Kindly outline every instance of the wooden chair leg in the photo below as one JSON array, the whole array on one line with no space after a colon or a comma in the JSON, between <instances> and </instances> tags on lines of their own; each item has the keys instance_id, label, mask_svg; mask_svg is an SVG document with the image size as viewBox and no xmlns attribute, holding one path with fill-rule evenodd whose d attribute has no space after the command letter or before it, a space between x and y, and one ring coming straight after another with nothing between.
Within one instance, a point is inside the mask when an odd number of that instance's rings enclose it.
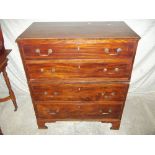
<instances>
[{"instance_id":1,"label":"wooden chair leg","mask_svg":"<svg viewBox=\"0 0 155 155\"><path fill-rule=\"evenodd\" d=\"M2 73L3 73L3 76L5 81L8 88L10 97L14 105L15 109L14 111L16 111L18 107L17 105L15 96L13 91L11 87L11 85L9 79L7 75L6 68L5 68Z\"/></svg>"}]
</instances>

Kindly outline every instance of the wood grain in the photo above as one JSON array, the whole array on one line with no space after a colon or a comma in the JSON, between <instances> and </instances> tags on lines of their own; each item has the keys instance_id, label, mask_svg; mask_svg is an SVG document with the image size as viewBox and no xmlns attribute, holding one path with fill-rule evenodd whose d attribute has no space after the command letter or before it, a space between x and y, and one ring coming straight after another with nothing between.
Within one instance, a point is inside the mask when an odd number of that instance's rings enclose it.
<instances>
[{"instance_id":1,"label":"wood grain","mask_svg":"<svg viewBox=\"0 0 155 155\"><path fill-rule=\"evenodd\" d=\"M36 42L36 44L34 41L27 44L24 43L23 48L23 55L24 53L26 59L74 59L117 59L121 58L121 59L125 58L129 58L133 56L134 54L133 48L133 43L127 42L122 41L124 40L120 40L120 42L117 42L112 40L107 43L108 42L102 40L102 43L100 40L96 40L96 42L94 42L94 40L89 40L89 42L87 43L82 42L80 39L75 42L72 42L74 41L68 43L68 41L64 40L53 40L49 43L43 42L45 43L40 43ZM52 50L52 53L48 54L48 50ZM117 52L118 49L121 49L121 52ZM36 52L38 49L41 53ZM107 52L106 49L110 49Z\"/></svg>"},{"instance_id":2,"label":"wood grain","mask_svg":"<svg viewBox=\"0 0 155 155\"><path fill-rule=\"evenodd\" d=\"M140 37L129 27L128 27L126 23L121 21L119 22L37 22L33 23L30 27L27 28L25 32L20 35L17 40L34 39L51 39L60 38L58 39L81 38L86 39L91 38L95 39L100 38L102 39L107 38L105 39L112 38L116 38L114 39L123 38L125 39L130 38L139 39Z\"/></svg>"},{"instance_id":3,"label":"wood grain","mask_svg":"<svg viewBox=\"0 0 155 155\"><path fill-rule=\"evenodd\" d=\"M61 104L57 103L53 104L43 103L45 104L37 104L36 106L38 111L37 115L41 118L61 119L80 119L87 118L91 119L104 118L119 118L119 117L121 113L120 112L122 105L120 104L99 104L89 103L81 104L77 103L73 104L67 103Z\"/></svg>"},{"instance_id":4,"label":"wood grain","mask_svg":"<svg viewBox=\"0 0 155 155\"><path fill-rule=\"evenodd\" d=\"M113 83L107 84L108 83L101 84L103 83L95 84L97 83L91 84L81 84L75 83L77 84L56 84L47 83L49 84L40 83L42 84L35 83L31 84L32 94L32 95L35 101L84 101L82 102L89 101L123 101L125 100L128 88L128 84L121 84Z\"/></svg>"},{"instance_id":5,"label":"wood grain","mask_svg":"<svg viewBox=\"0 0 155 155\"><path fill-rule=\"evenodd\" d=\"M26 66L29 73L29 78L32 79L64 79L83 78L103 78L101 79L108 78L114 78L116 79L123 78L127 80L129 80L128 76L129 78L131 68L131 64L129 63L104 63L104 59L102 62L98 62L97 59L93 64L93 61L85 62L85 60L84 60L81 62L75 60L73 63L70 63L65 60L64 61L64 62L59 63L55 63L51 61L51 63L41 63L36 65L35 63L29 64Z\"/></svg>"},{"instance_id":6,"label":"wood grain","mask_svg":"<svg viewBox=\"0 0 155 155\"><path fill-rule=\"evenodd\" d=\"M26 74L28 84L37 120L38 128L47 128L44 123L49 122L62 121L77 120L98 121L106 123L112 123L111 129L119 129L128 89L137 46L140 37L123 22L75 22L73 23L63 22L57 23L34 23L16 39L19 47L21 56Z\"/></svg>"}]
</instances>

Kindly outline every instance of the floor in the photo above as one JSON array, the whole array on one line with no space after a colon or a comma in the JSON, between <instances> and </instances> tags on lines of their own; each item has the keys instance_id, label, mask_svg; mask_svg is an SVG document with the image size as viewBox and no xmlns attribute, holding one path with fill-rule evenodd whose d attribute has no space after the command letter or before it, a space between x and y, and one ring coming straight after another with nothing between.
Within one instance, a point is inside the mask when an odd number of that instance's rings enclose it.
<instances>
[{"instance_id":1,"label":"floor","mask_svg":"<svg viewBox=\"0 0 155 155\"><path fill-rule=\"evenodd\" d=\"M37 129L37 125L36 123L35 116L31 101L29 94L24 96L22 95L16 96L18 105L19 107L17 112L13 112L13 106L11 101L6 102L0 104L0 126L2 130L4 135L112 135L125 135L123 134L134 135L140 134L155 135L155 92L150 94L136 95L130 94L128 95L126 103L123 114L120 130L110 130L111 123L89 122L85 122L75 121L65 122L47 123L48 129Z\"/></svg>"}]
</instances>

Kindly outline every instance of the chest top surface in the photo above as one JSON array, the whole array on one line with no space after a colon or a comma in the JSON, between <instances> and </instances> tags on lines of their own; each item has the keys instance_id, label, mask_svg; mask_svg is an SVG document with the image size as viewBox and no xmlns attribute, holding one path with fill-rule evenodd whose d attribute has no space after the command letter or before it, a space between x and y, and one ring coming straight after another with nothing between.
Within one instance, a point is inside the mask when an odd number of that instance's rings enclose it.
<instances>
[{"instance_id":1,"label":"chest top surface","mask_svg":"<svg viewBox=\"0 0 155 155\"><path fill-rule=\"evenodd\" d=\"M114 21L116 22L36 22L31 24L17 39L18 42L18 40L29 39L113 39L117 38L126 39L131 38L135 39L139 39L140 37L124 22L118 22Z\"/></svg>"}]
</instances>

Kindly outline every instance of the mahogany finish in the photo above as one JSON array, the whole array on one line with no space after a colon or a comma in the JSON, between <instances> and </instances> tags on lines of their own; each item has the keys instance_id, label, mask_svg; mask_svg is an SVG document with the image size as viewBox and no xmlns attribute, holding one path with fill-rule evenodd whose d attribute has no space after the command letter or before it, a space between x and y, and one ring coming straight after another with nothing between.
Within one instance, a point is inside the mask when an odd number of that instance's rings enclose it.
<instances>
[{"instance_id":1,"label":"mahogany finish","mask_svg":"<svg viewBox=\"0 0 155 155\"><path fill-rule=\"evenodd\" d=\"M120 42L113 40L109 39L109 41L105 40L96 40L94 43L94 40L89 40L85 42L82 40L77 40L75 41L70 39L66 41L66 40L61 41L54 39L53 38L52 42L46 43L37 41L37 43L34 42L33 44L27 44L23 46L24 55L26 59L30 59L35 58L40 59L44 58L45 59L56 59L60 58L60 59L64 58L69 59L96 59L106 58L110 59L127 58L132 58L133 54L134 54L133 49L134 47L132 43L132 39L127 42L122 41L124 40L120 40Z\"/></svg>"},{"instance_id":2,"label":"mahogany finish","mask_svg":"<svg viewBox=\"0 0 155 155\"><path fill-rule=\"evenodd\" d=\"M77 83L71 84L55 84L51 83L45 84L32 83L31 86L32 94L33 98L37 101L104 101L124 101L128 88L128 84L110 83L111 84L105 83L106 84L100 83L82 84ZM92 92L93 90L93 94Z\"/></svg>"},{"instance_id":3,"label":"mahogany finish","mask_svg":"<svg viewBox=\"0 0 155 155\"><path fill-rule=\"evenodd\" d=\"M59 63L58 61L51 63L39 63L38 61L37 65L33 63L31 64L27 64L26 66L29 73L29 78L32 79L49 79L47 78L55 79L55 78L59 79L63 79L82 78L103 78L101 79L108 78L113 78L118 79L123 78L127 80L129 80L130 71L132 66L131 65L130 63L123 63L117 62L119 63L114 62L108 63L110 62L104 62L104 60L99 61L93 60L85 61L84 59L83 61L75 60L73 62L64 60Z\"/></svg>"},{"instance_id":4,"label":"mahogany finish","mask_svg":"<svg viewBox=\"0 0 155 155\"><path fill-rule=\"evenodd\" d=\"M39 128L47 128L44 123L66 120L98 121L108 123L112 123L111 129L119 129L123 110L128 90L135 55L138 41L141 38L123 22L63 22L57 23L34 23L16 39L19 47L21 56L26 74L29 87Z\"/></svg>"},{"instance_id":5,"label":"mahogany finish","mask_svg":"<svg viewBox=\"0 0 155 155\"><path fill-rule=\"evenodd\" d=\"M60 104L62 103L56 103L52 104L50 103L42 104L42 103L36 105L38 112L39 110L38 115L39 117L55 119L84 119L82 118L87 119L85 118L92 119L96 119L101 118L99 119L106 118L116 118L116 119L120 117L121 112L120 112L122 107L121 104L105 104L99 103L101 104L91 103L84 103L86 104L80 103L73 103L75 104L66 103Z\"/></svg>"}]
</instances>

